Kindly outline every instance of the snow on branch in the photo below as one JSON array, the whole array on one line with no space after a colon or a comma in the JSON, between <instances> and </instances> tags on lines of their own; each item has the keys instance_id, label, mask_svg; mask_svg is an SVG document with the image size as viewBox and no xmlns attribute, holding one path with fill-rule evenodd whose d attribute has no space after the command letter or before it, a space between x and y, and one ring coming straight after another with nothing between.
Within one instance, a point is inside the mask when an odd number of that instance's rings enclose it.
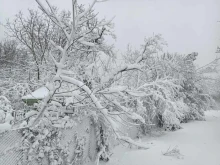
<instances>
[{"instance_id":1,"label":"snow on branch","mask_svg":"<svg viewBox=\"0 0 220 165\"><path fill-rule=\"evenodd\" d=\"M82 41L81 39L77 41L84 45L92 47L96 46L94 43L83 40Z\"/></svg>"},{"instance_id":2,"label":"snow on branch","mask_svg":"<svg viewBox=\"0 0 220 165\"><path fill-rule=\"evenodd\" d=\"M132 144L138 147L145 149L149 149L149 146L145 145L141 143L136 142L130 138L126 136L118 136L118 139L126 142L130 144Z\"/></svg>"},{"instance_id":3,"label":"snow on branch","mask_svg":"<svg viewBox=\"0 0 220 165\"><path fill-rule=\"evenodd\" d=\"M142 66L143 65L137 64L129 64L127 65L126 65L118 69L116 69L112 72L108 78L108 79L105 80L105 82L109 82L109 81L114 79L115 77L121 73L132 70L141 70Z\"/></svg>"},{"instance_id":4,"label":"snow on branch","mask_svg":"<svg viewBox=\"0 0 220 165\"><path fill-rule=\"evenodd\" d=\"M66 69L74 67L72 66L67 66L68 62L69 52L73 50L75 47L80 46L84 49L89 46L88 53L91 46L94 50L99 48L94 40L93 41L94 37L100 37L99 32L94 32L94 29L102 26L109 25L112 20L106 22L102 21L97 23L97 20L94 20L94 27L89 25L89 21L86 21L88 24L82 24L81 31L74 31L74 27L71 31L67 31L63 22L59 19L54 10L48 1L46 0L47 5L50 10L46 9L40 1L41 0L36 0L36 1L44 13L63 31L66 42L61 48L56 42L50 41L51 44L54 48L54 50L59 50L61 56L59 61L55 60L56 54L51 54L56 51L50 51L50 56L57 68L56 74L52 80L46 85L49 90L49 95L47 95L42 104L40 111L37 115L36 119L33 123L33 127L38 122L43 115L49 105L54 101L57 101L52 97L57 96L64 96L69 93L56 92L63 83L70 84L78 88L77 92L72 92L72 98L66 100L66 105L73 104L73 99L81 97L81 95L85 96L75 104L89 101L95 108L105 119L109 124L109 126L113 131L118 139L135 145L142 148L149 148L145 146L136 142L129 138L124 136L120 136L117 124L117 120L119 116L123 113L128 117L133 120L138 120L143 123L145 123L145 121L140 115L136 114L133 110L121 105L118 101L114 101L114 105L118 106L119 112L110 111L105 104L112 104L109 100L105 100L105 98L101 95L112 95L114 98L114 94L117 93L125 99L125 95L131 95L137 97L144 95L140 91L136 92L137 91L128 90L127 87L117 85L113 87L112 83L106 88L99 88L93 89L93 86L89 86L89 80L87 81L88 83L84 82L83 76L73 69L73 72ZM92 9L96 2L102 2L97 0L94 0L92 4L89 7L89 8L80 13L73 14L73 21L75 21L75 27L79 27L79 22L88 19L92 14ZM138 62L133 64L128 64L118 69L114 70L112 74L108 78L106 82L108 82L116 77L117 75L127 71L134 70L141 70L142 66ZM92 60L89 60L88 63L95 63L96 59ZM76 54L76 58L78 58L82 54ZM94 57L100 55L94 53ZM100 87L100 83L96 86ZM73 53L78 53L78 50ZM59 82L57 87L56 82ZM76 12L73 8L73 12Z\"/></svg>"},{"instance_id":5,"label":"snow on branch","mask_svg":"<svg viewBox=\"0 0 220 165\"><path fill-rule=\"evenodd\" d=\"M121 93L127 89L127 86L118 86L116 87L111 87L98 92L98 93L107 94L118 93L120 95L125 96Z\"/></svg>"},{"instance_id":6,"label":"snow on branch","mask_svg":"<svg viewBox=\"0 0 220 165\"><path fill-rule=\"evenodd\" d=\"M115 16L113 17L108 21L103 22L97 25L99 26L103 26L108 25L114 20Z\"/></svg>"},{"instance_id":7,"label":"snow on branch","mask_svg":"<svg viewBox=\"0 0 220 165\"><path fill-rule=\"evenodd\" d=\"M145 123L145 120L139 115L134 112L131 111L125 107L121 105L120 104L120 103L115 100L113 100L112 103L114 104L121 110L130 118L134 120L138 120L142 122L143 123Z\"/></svg>"},{"instance_id":8,"label":"snow on branch","mask_svg":"<svg viewBox=\"0 0 220 165\"><path fill-rule=\"evenodd\" d=\"M117 128L116 123L112 121L112 119L108 116L112 114L107 112L109 111L108 110L102 106L99 100L98 99L86 85L83 85L83 83L73 78L68 77L66 76L62 76L62 75L60 76L62 80L75 85L82 88L90 97L97 108L105 118L111 125L112 128L116 135L119 140L122 140L135 145L139 147L145 148L149 148L141 144L139 144L133 141L132 139L124 137L125 136L120 136L117 132ZM121 108L131 119L135 120L139 120L143 123L145 123L145 120L139 115L133 112L129 112L129 110L122 106L118 103L115 101L114 100L114 104Z\"/></svg>"},{"instance_id":9,"label":"snow on branch","mask_svg":"<svg viewBox=\"0 0 220 165\"><path fill-rule=\"evenodd\" d=\"M54 23L60 27L66 36L68 40L70 40L70 36L64 27L65 27L58 17L55 13L53 8L50 4L48 0L45 0L47 4L51 11L47 10L44 6L40 1L41 0L35 0L38 4L41 10L46 14L47 14L47 15Z\"/></svg>"},{"instance_id":10,"label":"snow on branch","mask_svg":"<svg viewBox=\"0 0 220 165\"><path fill-rule=\"evenodd\" d=\"M99 2L97 0L93 0L92 4L90 5L88 9L81 13L77 15L76 20L79 20L91 11L91 10L94 6L96 2Z\"/></svg>"}]
</instances>

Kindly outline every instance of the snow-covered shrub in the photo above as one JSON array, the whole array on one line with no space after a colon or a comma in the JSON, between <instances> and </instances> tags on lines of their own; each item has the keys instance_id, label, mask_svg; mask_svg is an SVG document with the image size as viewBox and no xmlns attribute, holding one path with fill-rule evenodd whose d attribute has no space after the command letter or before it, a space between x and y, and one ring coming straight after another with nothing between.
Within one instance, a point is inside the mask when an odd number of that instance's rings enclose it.
<instances>
[{"instance_id":1,"label":"snow-covered shrub","mask_svg":"<svg viewBox=\"0 0 220 165\"><path fill-rule=\"evenodd\" d=\"M22 129L22 143L19 147L20 151L21 149L26 158L25 163L29 163L34 161L39 163L40 164L46 160L48 159L49 165L60 164L80 164L79 161L81 161L84 153L84 147L86 143L85 138L83 137L79 137L77 133L72 136L74 136L71 140L66 142L66 144L61 144L61 141L63 137L62 134L62 130L60 127L56 127L57 124L52 124L52 122L46 118L42 118L40 122L35 127L31 127ZM70 143L74 143L75 145L73 159L71 160L69 159L70 157L69 145ZM65 129L69 127L64 127Z\"/></svg>"},{"instance_id":2,"label":"snow-covered shrub","mask_svg":"<svg viewBox=\"0 0 220 165\"><path fill-rule=\"evenodd\" d=\"M45 120L41 120L41 122L38 126L34 128L24 129L22 133L23 133L23 143L21 147L20 147L27 156L26 162L28 163L29 162L36 161L39 163L41 163L46 155L49 155L49 157L51 164L60 164L65 162L67 156L64 154L68 152L60 145L61 135L61 133L58 128L52 127L45 123L49 122ZM54 153L58 151L58 155Z\"/></svg>"},{"instance_id":3,"label":"snow-covered shrub","mask_svg":"<svg viewBox=\"0 0 220 165\"><path fill-rule=\"evenodd\" d=\"M9 86L8 88L0 89L0 92L5 96L6 96L11 103L11 105L14 110L18 110L27 109L27 107L24 102L23 102L21 98L23 98L21 97L28 93L31 93L30 88L28 83L20 83L12 82Z\"/></svg>"},{"instance_id":4,"label":"snow-covered shrub","mask_svg":"<svg viewBox=\"0 0 220 165\"><path fill-rule=\"evenodd\" d=\"M125 56L125 61L128 63L134 63L138 58L142 59L141 63L143 66L141 71L129 71L124 79L124 83L129 85L132 88L137 89L146 93L146 95L142 99L144 104L145 110L144 115L145 120L149 123L149 119L157 124L161 127L169 127L173 129L180 128L180 122L187 122L187 120L195 120L202 119L204 115L204 110L207 108L210 101L210 97L202 92L198 90L197 85L198 74L196 73L195 66L192 62L196 59L197 53L192 53L186 56L177 54L164 54L155 56L154 57L155 53L159 53L162 49L163 42L159 36L151 37L142 48L143 52L139 50L133 51L129 46ZM146 125L141 128L147 129ZM147 51L147 57L144 56Z\"/></svg>"},{"instance_id":5,"label":"snow-covered shrub","mask_svg":"<svg viewBox=\"0 0 220 165\"><path fill-rule=\"evenodd\" d=\"M210 103L210 96L204 93L203 90L199 89L198 84L198 74L196 71L194 63L193 63L196 58L197 54L198 53L193 53L186 56L178 55L179 54L174 55L170 55L168 54L163 56L161 60L163 61L167 61L167 63L162 63L165 64L169 64L166 67L165 72L169 71L169 72L174 78L178 78L179 80L179 85L182 87L178 90L178 94L174 97L176 98L178 102L173 103L174 110L176 108L175 113L180 121L181 122L185 122L188 120L203 120L204 118L204 110L205 110L209 107ZM180 111L179 112L179 105L181 105L180 107L182 107Z\"/></svg>"},{"instance_id":6,"label":"snow-covered shrub","mask_svg":"<svg viewBox=\"0 0 220 165\"><path fill-rule=\"evenodd\" d=\"M177 117L175 113L169 110L165 110L161 116L162 116L161 118L162 126L165 130L176 131L174 130L179 129L181 128L180 125L180 121Z\"/></svg>"},{"instance_id":7,"label":"snow-covered shrub","mask_svg":"<svg viewBox=\"0 0 220 165\"><path fill-rule=\"evenodd\" d=\"M192 88L185 88L185 92L184 93L185 95L184 100L185 104L189 107L189 111L187 115L186 116L186 120L204 120L204 111L208 109L212 103L212 98L207 94L205 94L194 85L196 84L191 84L191 87ZM194 86L193 88L192 85Z\"/></svg>"},{"instance_id":8,"label":"snow-covered shrub","mask_svg":"<svg viewBox=\"0 0 220 165\"><path fill-rule=\"evenodd\" d=\"M172 102L171 105L172 112L173 112L175 113L177 118L181 123L184 122L185 122L186 118L187 114L188 116L189 111L189 107L184 103L183 99L179 100L175 102Z\"/></svg>"},{"instance_id":9,"label":"snow-covered shrub","mask_svg":"<svg viewBox=\"0 0 220 165\"><path fill-rule=\"evenodd\" d=\"M12 105L11 107L11 102L4 96L0 96L0 110L7 112L12 112L13 110Z\"/></svg>"},{"instance_id":10,"label":"snow-covered shrub","mask_svg":"<svg viewBox=\"0 0 220 165\"><path fill-rule=\"evenodd\" d=\"M180 101L173 102L169 102L169 104L164 104L163 109L164 110L158 111L158 112L156 116L157 118L157 122L158 126L165 129L165 130L169 130L173 131L181 128L180 124L181 122L185 122L185 118L188 113L188 106L182 101L184 100L178 100Z\"/></svg>"},{"instance_id":11,"label":"snow-covered shrub","mask_svg":"<svg viewBox=\"0 0 220 165\"><path fill-rule=\"evenodd\" d=\"M161 118L158 116L163 115L165 109L174 109L175 102L178 101L179 93L180 88L181 88L179 80L171 74L169 70L170 64L168 64L170 59L166 61L161 57L154 55L161 52L162 48L165 43L163 39L162 39L160 35L156 35L145 40L145 43L140 50L133 51L129 46L125 56L125 61L128 63L134 63L140 60L141 70L132 70L125 75L124 84L128 84L131 88L136 89L140 92L144 93L139 100L141 100L142 104L142 112L137 111L140 115L144 117L147 124L143 124L142 127L143 132L147 132L144 130L149 128L147 125L151 125L152 123L157 124L167 125L172 123L178 125L174 120L170 120L165 124L163 123L167 118L165 114L163 120L159 120L155 121L155 118ZM170 113L174 113L174 116L180 117L180 112L176 115L174 111L170 111Z\"/></svg>"},{"instance_id":12,"label":"snow-covered shrub","mask_svg":"<svg viewBox=\"0 0 220 165\"><path fill-rule=\"evenodd\" d=\"M11 102L4 96L0 96L0 133L5 132L3 131L7 131L11 129L14 123L14 117L12 115L13 110L11 104Z\"/></svg>"}]
</instances>

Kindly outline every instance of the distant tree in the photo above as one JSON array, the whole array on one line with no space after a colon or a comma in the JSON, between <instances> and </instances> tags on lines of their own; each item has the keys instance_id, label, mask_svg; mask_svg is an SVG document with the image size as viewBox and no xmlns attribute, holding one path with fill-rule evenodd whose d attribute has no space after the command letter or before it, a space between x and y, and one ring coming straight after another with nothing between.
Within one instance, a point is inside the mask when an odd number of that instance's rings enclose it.
<instances>
[{"instance_id":1,"label":"distant tree","mask_svg":"<svg viewBox=\"0 0 220 165\"><path fill-rule=\"evenodd\" d=\"M15 40L5 40L0 43L0 61L1 67L7 67L7 65L12 65L13 62L17 55L18 49L17 50L18 44Z\"/></svg>"},{"instance_id":2,"label":"distant tree","mask_svg":"<svg viewBox=\"0 0 220 165\"><path fill-rule=\"evenodd\" d=\"M37 75L37 79L40 80L40 76L41 72L40 70L41 66L45 61L45 57L47 54L49 49L48 44L52 34L51 30L53 25L50 19L49 19L43 14L37 11L33 10L29 10L28 16L26 17L20 12L16 15L14 20L12 21L8 20L5 26L7 30L9 36L17 40L19 44L20 45L26 49L32 57L34 64L36 68Z\"/></svg>"}]
</instances>

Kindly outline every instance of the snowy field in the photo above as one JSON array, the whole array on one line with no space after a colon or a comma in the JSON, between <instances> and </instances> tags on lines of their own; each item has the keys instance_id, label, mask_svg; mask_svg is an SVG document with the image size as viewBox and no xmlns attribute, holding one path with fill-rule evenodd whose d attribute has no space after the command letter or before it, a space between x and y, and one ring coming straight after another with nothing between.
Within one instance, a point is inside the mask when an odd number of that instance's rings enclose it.
<instances>
[{"instance_id":1,"label":"snowy field","mask_svg":"<svg viewBox=\"0 0 220 165\"><path fill-rule=\"evenodd\" d=\"M119 145L113 150L113 154L110 160L106 165L220 165L220 111L206 111L206 121L193 121L182 125L183 129L173 132L166 132L160 135L149 137L141 140L150 146L150 149L146 150L130 149L126 146ZM167 156L162 155L169 149L171 150L176 147L176 152Z\"/></svg>"}]
</instances>

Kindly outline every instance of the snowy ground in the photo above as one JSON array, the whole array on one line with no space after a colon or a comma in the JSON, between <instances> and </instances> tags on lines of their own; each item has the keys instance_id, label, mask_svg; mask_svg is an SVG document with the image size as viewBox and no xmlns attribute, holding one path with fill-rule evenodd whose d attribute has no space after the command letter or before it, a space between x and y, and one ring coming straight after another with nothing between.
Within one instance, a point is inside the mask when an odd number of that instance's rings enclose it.
<instances>
[{"instance_id":1,"label":"snowy ground","mask_svg":"<svg viewBox=\"0 0 220 165\"><path fill-rule=\"evenodd\" d=\"M152 137L152 136L142 140L145 143L150 144L151 148L147 150L130 149L126 146L119 145L113 150L113 154L110 160L106 165L220 165L220 111L206 111L206 121L195 121L188 123L182 125L183 129L173 132L167 132L160 136ZM173 149L176 145L180 153L173 156L164 156L163 154L169 147Z\"/></svg>"}]
</instances>

